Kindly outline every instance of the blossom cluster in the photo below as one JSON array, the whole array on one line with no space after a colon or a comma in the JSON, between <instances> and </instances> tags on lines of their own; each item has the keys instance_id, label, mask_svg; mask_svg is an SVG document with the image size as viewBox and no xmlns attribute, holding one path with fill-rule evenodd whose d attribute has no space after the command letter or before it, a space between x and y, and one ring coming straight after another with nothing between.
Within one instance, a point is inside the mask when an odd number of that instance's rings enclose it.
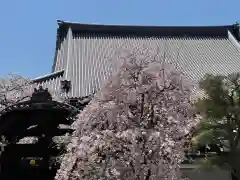
<instances>
[{"instance_id":1,"label":"blossom cluster","mask_svg":"<svg viewBox=\"0 0 240 180\"><path fill-rule=\"evenodd\" d=\"M117 72L108 80L86 108L79 114L72 126L75 130L68 145L68 149L62 161L61 166L56 175L55 180L101 180L105 179L112 180L124 179L128 180L146 180L163 179L169 180L180 179L180 165L183 159L184 153L184 137L198 121L195 118L191 102L191 94L193 86L184 76L181 72L177 71L174 66L163 61L144 61L144 58L139 59L134 55L126 58Z\"/></svg>"}]
</instances>

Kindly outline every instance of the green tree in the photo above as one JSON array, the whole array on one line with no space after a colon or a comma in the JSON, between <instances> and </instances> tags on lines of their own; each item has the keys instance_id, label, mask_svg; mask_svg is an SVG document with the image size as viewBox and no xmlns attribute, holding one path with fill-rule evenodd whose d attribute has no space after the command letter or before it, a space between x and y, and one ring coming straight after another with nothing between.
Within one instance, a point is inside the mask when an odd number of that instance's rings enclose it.
<instances>
[{"instance_id":1,"label":"green tree","mask_svg":"<svg viewBox=\"0 0 240 180\"><path fill-rule=\"evenodd\" d=\"M198 113L202 116L202 120L199 124L196 130L196 133L193 139L194 144L198 146L209 144L215 144L224 149L218 152L218 155L206 158L205 164L211 167L216 166L223 168L229 168L232 174L232 179L236 179L240 180L240 151L239 147L240 133L240 73L235 73L227 76L207 74L200 82L200 88L204 90L204 94L201 99L196 102L196 109Z\"/></svg>"}]
</instances>

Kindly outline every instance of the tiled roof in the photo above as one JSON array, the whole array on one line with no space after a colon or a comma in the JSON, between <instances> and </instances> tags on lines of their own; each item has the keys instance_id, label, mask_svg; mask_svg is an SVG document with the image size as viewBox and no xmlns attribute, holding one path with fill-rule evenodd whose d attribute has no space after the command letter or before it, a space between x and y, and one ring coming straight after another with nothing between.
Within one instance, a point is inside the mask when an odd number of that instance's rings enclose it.
<instances>
[{"instance_id":1,"label":"tiled roof","mask_svg":"<svg viewBox=\"0 0 240 180\"><path fill-rule=\"evenodd\" d=\"M30 85L30 92L33 93L34 89L35 88L41 86L45 89L46 88L48 88L50 92L53 96L58 96L60 91L61 84L61 80L63 80L64 70L59 70L61 71L58 71L48 74L45 75L34 79L32 79L33 84Z\"/></svg>"},{"instance_id":2,"label":"tiled roof","mask_svg":"<svg viewBox=\"0 0 240 180\"><path fill-rule=\"evenodd\" d=\"M112 58L118 52L122 52L127 49L138 48L149 48L154 50L158 49L158 55L163 58L163 55L169 61L173 63L192 79L196 82L207 73L219 74L225 74L240 71L240 51L239 44L233 34L233 26L174 27L137 26L111 25L100 25L84 24L65 22L59 22L55 58L53 66L53 72L64 69L64 74L62 78L70 80L72 84L72 88L70 94L71 97L80 97L87 96L98 90L111 73L115 70L119 60L118 58ZM56 88L59 84L59 80L51 80L53 84L49 83Z\"/></svg>"},{"instance_id":3,"label":"tiled roof","mask_svg":"<svg viewBox=\"0 0 240 180\"><path fill-rule=\"evenodd\" d=\"M46 81L48 81L58 79L63 76L64 72L64 70L59 70L61 71L56 71L49 74L46 74L40 77L36 78L32 80L34 83L40 84Z\"/></svg>"}]
</instances>

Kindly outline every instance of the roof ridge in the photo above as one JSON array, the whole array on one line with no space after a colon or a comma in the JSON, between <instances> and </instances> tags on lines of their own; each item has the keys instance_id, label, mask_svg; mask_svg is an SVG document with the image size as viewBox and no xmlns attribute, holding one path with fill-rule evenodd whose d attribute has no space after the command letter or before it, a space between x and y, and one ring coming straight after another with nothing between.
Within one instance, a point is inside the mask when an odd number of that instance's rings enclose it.
<instances>
[{"instance_id":1,"label":"roof ridge","mask_svg":"<svg viewBox=\"0 0 240 180\"><path fill-rule=\"evenodd\" d=\"M113 26L130 27L161 27L167 27L178 28L182 27L195 28L201 28L218 27L227 27L232 26L232 24L224 25L184 25L180 26L170 25L152 25L136 24L113 24L97 23L87 23L75 21L71 21L57 20L57 24L59 25L63 24L70 25L76 25L93 26Z\"/></svg>"}]
</instances>

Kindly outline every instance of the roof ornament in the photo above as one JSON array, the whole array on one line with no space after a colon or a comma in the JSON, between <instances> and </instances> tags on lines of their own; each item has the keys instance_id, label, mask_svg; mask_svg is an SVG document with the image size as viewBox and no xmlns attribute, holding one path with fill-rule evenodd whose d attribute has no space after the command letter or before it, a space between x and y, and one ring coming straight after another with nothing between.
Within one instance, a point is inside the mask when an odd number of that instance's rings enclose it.
<instances>
[{"instance_id":1,"label":"roof ornament","mask_svg":"<svg viewBox=\"0 0 240 180\"><path fill-rule=\"evenodd\" d=\"M65 93L68 93L71 89L71 81L67 80L62 80L61 83L61 91Z\"/></svg>"},{"instance_id":2,"label":"roof ornament","mask_svg":"<svg viewBox=\"0 0 240 180\"><path fill-rule=\"evenodd\" d=\"M45 89L44 90L42 86L39 86L39 89L35 88L34 87L34 91L31 98L31 101L37 101L39 102L52 100L52 97L47 88Z\"/></svg>"},{"instance_id":3,"label":"roof ornament","mask_svg":"<svg viewBox=\"0 0 240 180\"><path fill-rule=\"evenodd\" d=\"M57 24L60 25L64 23L65 22L61 20L57 20Z\"/></svg>"}]
</instances>

